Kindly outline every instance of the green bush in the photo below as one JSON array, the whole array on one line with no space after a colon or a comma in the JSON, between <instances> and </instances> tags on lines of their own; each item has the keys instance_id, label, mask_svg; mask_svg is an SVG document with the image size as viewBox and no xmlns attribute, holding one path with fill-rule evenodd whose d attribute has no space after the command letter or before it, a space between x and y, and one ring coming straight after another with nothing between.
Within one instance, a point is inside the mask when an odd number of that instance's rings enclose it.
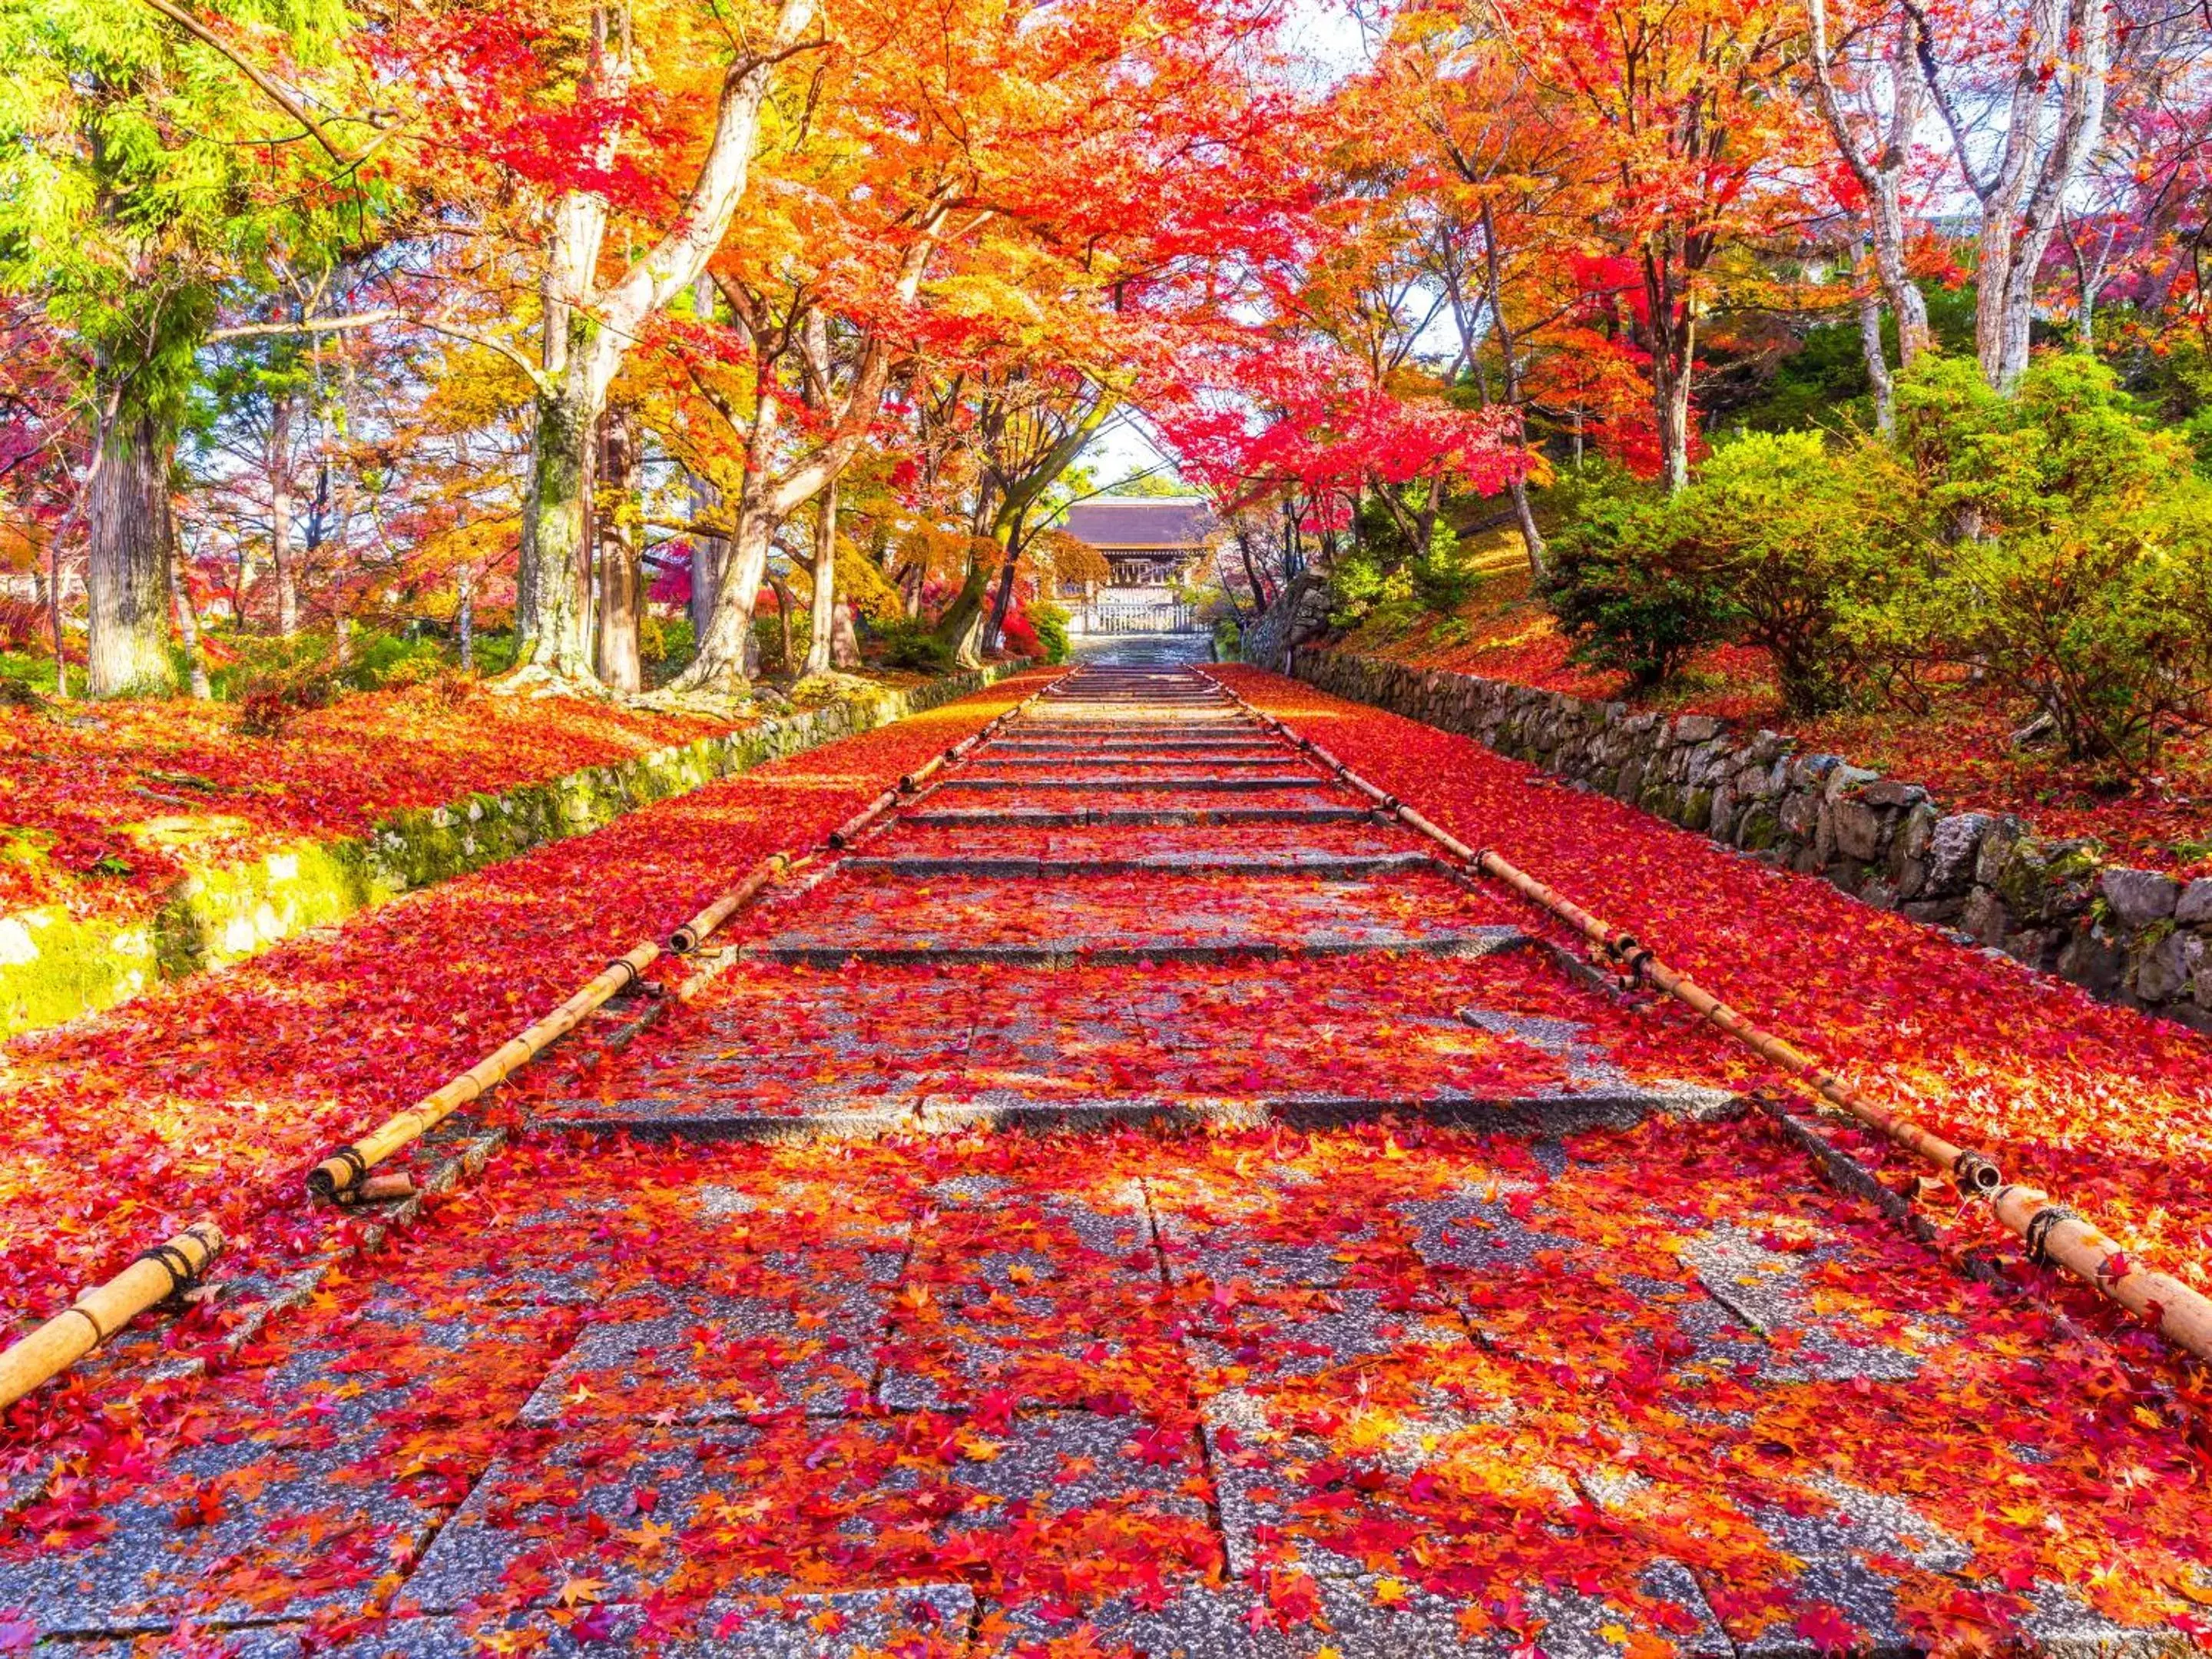
<instances>
[{"instance_id":1,"label":"green bush","mask_svg":"<svg viewBox=\"0 0 2212 1659\"><path fill-rule=\"evenodd\" d=\"M1040 601L1028 606L1026 614L1042 648L1047 663L1057 665L1066 662L1072 653L1068 629L1070 613L1062 607Z\"/></svg>"},{"instance_id":2,"label":"green bush","mask_svg":"<svg viewBox=\"0 0 2212 1659\"><path fill-rule=\"evenodd\" d=\"M886 666L931 672L945 672L952 665L952 650L942 641L935 637L926 623L903 618L878 626L878 632L883 642L883 660Z\"/></svg>"},{"instance_id":3,"label":"green bush","mask_svg":"<svg viewBox=\"0 0 2212 1659\"><path fill-rule=\"evenodd\" d=\"M1552 544L1552 568L1542 592L1580 663L1626 673L1637 689L1648 689L1672 678L1692 655L1729 637L1738 616L1721 586L1697 558L1683 558L1674 501L1616 467L1594 463L1571 489L1568 521Z\"/></svg>"},{"instance_id":4,"label":"green bush","mask_svg":"<svg viewBox=\"0 0 2212 1659\"><path fill-rule=\"evenodd\" d=\"M1982 670L2049 714L2070 757L2132 773L2155 763L2163 735L2175 725L2201 718L2212 691L2212 486L2198 477L2186 435L2151 426L2104 366L2082 356L2052 354L2036 359L2010 400L1961 386L1960 366L1948 364L1914 381L1900 400L1901 437L1908 410L1938 541L1927 574L1905 597L1914 614L1899 632L1917 636L1928 653Z\"/></svg>"},{"instance_id":5,"label":"green bush","mask_svg":"<svg viewBox=\"0 0 2212 1659\"><path fill-rule=\"evenodd\" d=\"M1885 605L1898 568L1896 526L1887 522L1886 496L1900 482L1882 447L1860 442L1834 454L1819 433L1745 434L1713 451L1692 485L1668 505L1671 534L1661 556L1688 581L1708 585L1723 598L1729 635L1767 649L1788 710L1802 717L1829 712L1849 700L1859 672L1849 624Z\"/></svg>"}]
</instances>

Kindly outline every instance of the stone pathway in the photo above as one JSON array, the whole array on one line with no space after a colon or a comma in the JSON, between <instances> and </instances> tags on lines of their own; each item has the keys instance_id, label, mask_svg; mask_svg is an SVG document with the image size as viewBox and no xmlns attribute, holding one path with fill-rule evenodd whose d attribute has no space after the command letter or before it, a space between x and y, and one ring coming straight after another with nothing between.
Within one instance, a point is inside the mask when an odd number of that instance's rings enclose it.
<instances>
[{"instance_id":1,"label":"stone pathway","mask_svg":"<svg viewBox=\"0 0 2212 1659\"><path fill-rule=\"evenodd\" d=\"M2212 1615L2200 1468L2096 1352L1945 1271L1718 1091L1648 1073L1636 1057L1637 1013L1590 988L1502 896L1464 882L1182 667L1095 662L830 869L753 912L697 1000L642 1036L428 1224L337 1274L228 1371L198 1382L143 1437L90 1442L0 1536L0 1598L58 1654L179 1648L266 1657L663 1650L690 1655L1759 1655L1916 1651L1975 1639L2085 1656L2185 1649Z\"/></svg>"}]
</instances>

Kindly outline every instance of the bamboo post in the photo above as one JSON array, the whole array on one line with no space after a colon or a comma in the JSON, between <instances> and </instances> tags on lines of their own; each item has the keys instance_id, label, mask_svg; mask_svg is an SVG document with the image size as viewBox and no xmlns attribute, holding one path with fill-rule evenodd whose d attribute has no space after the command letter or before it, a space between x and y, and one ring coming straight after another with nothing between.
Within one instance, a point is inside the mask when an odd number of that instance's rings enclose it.
<instances>
[{"instance_id":1,"label":"bamboo post","mask_svg":"<svg viewBox=\"0 0 2212 1659\"><path fill-rule=\"evenodd\" d=\"M522 1031L494 1053L359 1139L325 1158L307 1176L310 1194L327 1199L340 1199L356 1188L372 1168L443 1121L461 1106L477 1099L532 1059L614 995L635 983L660 953L658 945L641 944L612 963L557 1008Z\"/></svg>"},{"instance_id":2,"label":"bamboo post","mask_svg":"<svg viewBox=\"0 0 2212 1659\"><path fill-rule=\"evenodd\" d=\"M699 912L672 932L667 949L679 957L691 954L736 913L772 883L811 861L811 854L795 860L787 853L775 852L763 860L735 887Z\"/></svg>"},{"instance_id":3,"label":"bamboo post","mask_svg":"<svg viewBox=\"0 0 2212 1659\"><path fill-rule=\"evenodd\" d=\"M2212 1361L2212 1299L2165 1273L2137 1267L2095 1225L2036 1188L2006 1182L1996 1164L1985 1154L1955 1144L1871 1100L1792 1043L1764 1030L1655 955L1631 934L1611 927L1489 849L1474 849L1361 777L1324 750L1229 691L1230 696L1281 738L1309 753L1404 824L1437 843L1480 873L1494 878L1582 934L1621 968L1680 1001L1733 1039L1787 1073L1797 1082L1901 1148L1952 1175L1964 1193L1987 1201L1999 1221L2027 1244L2030 1259L2039 1265L2060 1265L2161 1333L2170 1342L2202 1359Z\"/></svg>"},{"instance_id":4,"label":"bamboo post","mask_svg":"<svg viewBox=\"0 0 2212 1659\"><path fill-rule=\"evenodd\" d=\"M203 1218L159 1247L143 1253L127 1268L101 1286L82 1292L70 1306L0 1353L0 1410L9 1406L68 1369L140 1314L177 1292L198 1276L224 1248L222 1231L213 1220Z\"/></svg>"}]
</instances>

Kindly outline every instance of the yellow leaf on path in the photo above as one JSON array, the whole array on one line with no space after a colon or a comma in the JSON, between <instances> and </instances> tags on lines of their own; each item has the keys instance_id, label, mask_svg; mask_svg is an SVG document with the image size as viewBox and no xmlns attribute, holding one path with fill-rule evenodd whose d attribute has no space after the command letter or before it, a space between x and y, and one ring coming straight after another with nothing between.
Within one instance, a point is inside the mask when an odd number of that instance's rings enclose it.
<instances>
[{"instance_id":1,"label":"yellow leaf on path","mask_svg":"<svg viewBox=\"0 0 2212 1659\"><path fill-rule=\"evenodd\" d=\"M556 1596L561 1606L571 1607L600 1601L607 1587L606 1581L583 1577L572 1577L564 1583Z\"/></svg>"}]
</instances>

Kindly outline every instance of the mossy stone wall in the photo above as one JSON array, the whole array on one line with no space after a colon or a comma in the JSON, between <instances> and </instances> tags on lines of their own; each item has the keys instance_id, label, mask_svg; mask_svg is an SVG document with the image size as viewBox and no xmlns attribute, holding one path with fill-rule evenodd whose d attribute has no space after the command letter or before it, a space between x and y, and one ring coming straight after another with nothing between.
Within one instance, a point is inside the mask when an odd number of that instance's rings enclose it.
<instances>
[{"instance_id":1,"label":"mossy stone wall","mask_svg":"<svg viewBox=\"0 0 2212 1659\"><path fill-rule=\"evenodd\" d=\"M1742 732L1711 715L1666 716L1469 674L1414 667L1355 653L1299 646L1289 666L1294 676L1324 690L1474 738L1491 749L1646 811L1761 860L1823 877L1849 894L2069 980L2097 996L2212 1032L2212 878L2190 881L2107 863L2095 842L2044 840L2016 816L1943 811L1923 787L1885 778L1834 755L1797 753L1795 739L1770 731Z\"/></svg>"},{"instance_id":2,"label":"mossy stone wall","mask_svg":"<svg viewBox=\"0 0 2212 1659\"><path fill-rule=\"evenodd\" d=\"M44 1028L129 1000L155 983L252 957L285 939L416 890L512 858L537 847L601 828L627 813L780 758L880 726L983 689L1011 670L998 665L941 678L910 691L880 690L722 734L499 793L474 794L435 808L402 810L376 822L364 836L295 842L247 861L195 870L167 893L151 915L82 921L58 904L0 916L0 1036Z\"/></svg>"}]
</instances>

